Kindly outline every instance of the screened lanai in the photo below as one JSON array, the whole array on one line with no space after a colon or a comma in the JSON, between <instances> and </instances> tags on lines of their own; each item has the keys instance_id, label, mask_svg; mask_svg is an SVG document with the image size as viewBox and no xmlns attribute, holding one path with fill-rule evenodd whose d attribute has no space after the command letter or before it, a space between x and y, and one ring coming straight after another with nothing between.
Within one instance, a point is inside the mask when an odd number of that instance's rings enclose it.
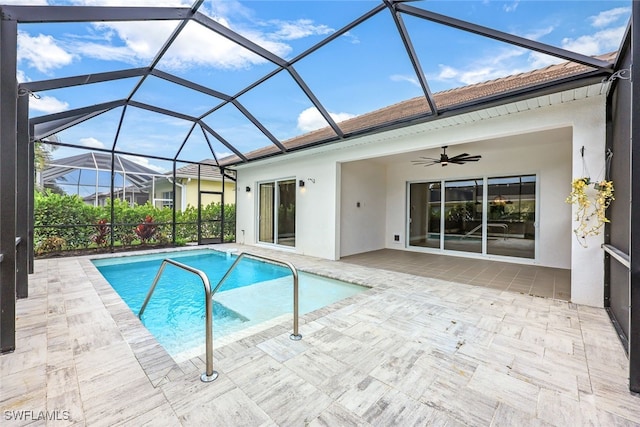
<instances>
[{"instance_id":1,"label":"screened lanai","mask_svg":"<svg viewBox=\"0 0 640 427\"><path fill-rule=\"evenodd\" d=\"M131 203L143 204L152 199L147 188L152 186L155 178L164 178L165 176L158 171L146 167L124 157L116 155L112 159L111 155L104 153L89 152L79 155L57 159L47 163L46 169L39 173L37 178L40 188L57 188L68 194L76 194L85 200L97 206L101 201L100 195L111 194L111 173L113 167L114 177L114 190L118 197Z\"/></svg>"},{"instance_id":2,"label":"screened lanai","mask_svg":"<svg viewBox=\"0 0 640 427\"><path fill-rule=\"evenodd\" d=\"M95 153L102 153L113 175L117 156L136 156L178 168L184 164L198 165L205 158L223 175L234 179L237 166L328 144L346 144L361 137L450 117L527 99L532 94L551 94L592 83L613 82L621 70L619 51L625 37L631 47L639 37L630 17L640 15L634 2L618 2L626 12L624 29L606 51L584 53L563 41L566 37L548 38L511 26L508 20L489 25L491 14L472 13L470 8L450 6L452 2L365 1L335 2L273 2L256 12L250 3L211 2L200 0L188 5L182 2L126 2L126 6L70 6L62 2L43 6L3 5L0 32L0 176L2 183L0 190L0 225L2 330L0 334L3 354L15 348L15 299L28 296L28 274L32 268L33 156L35 140L56 146L59 159L72 150L92 146ZM640 347L631 345L632 387L640 388ZM500 68L491 63L473 64L480 74L471 73L474 50L505 62ZM498 89L486 94L473 84L516 75ZM48 46L52 56L38 63L29 47L39 43ZM633 303L639 298L640 266L630 268ZM534 82L516 77L546 66L551 71ZM638 317L631 317L631 334L640 333ZM332 10L321 23L313 13L328 8ZM640 245L631 239L627 259ZM108 188L112 199L118 187L113 179ZM533 2L522 2L521 7L540 7ZM640 212L633 204L631 217ZM522 62L509 62L516 58L528 58ZM631 161L639 154L632 150Z\"/></svg>"}]
</instances>

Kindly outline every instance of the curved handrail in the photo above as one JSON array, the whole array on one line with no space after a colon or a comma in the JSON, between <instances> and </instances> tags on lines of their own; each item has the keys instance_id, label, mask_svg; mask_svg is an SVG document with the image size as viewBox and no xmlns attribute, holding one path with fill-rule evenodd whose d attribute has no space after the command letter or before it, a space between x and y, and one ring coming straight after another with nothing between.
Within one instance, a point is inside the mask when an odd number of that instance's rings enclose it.
<instances>
[{"instance_id":1,"label":"curved handrail","mask_svg":"<svg viewBox=\"0 0 640 427\"><path fill-rule=\"evenodd\" d=\"M206 372L201 375L202 382L210 382L214 380L218 377L218 373L213 370L213 304L211 288L209 280L205 273L195 268L167 258L163 260L151 286L143 304L138 314L140 320L161 276L163 273L167 264L171 264L188 272L198 275L202 281L205 292L205 310L206 332Z\"/></svg>"},{"instance_id":2,"label":"curved handrail","mask_svg":"<svg viewBox=\"0 0 640 427\"><path fill-rule=\"evenodd\" d=\"M218 372L213 370L213 297L233 271L241 260L244 257L253 258L285 266L291 270L293 276L294 296L293 306L294 311L293 316L293 332L289 338L293 340L299 340L303 337L298 333L299 297L298 287L299 283L297 270L291 263L259 255L243 252L238 255L236 259L212 291L210 281L204 272L192 267L173 260L168 258L163 260L138 314L140 320L152 295L168 263L189 272L195 274L201 278L204 288L205 294L206 344L206 372L202 374L200 378L204 382L210 382L215 380L218 376Z\"/></svg>"},{"instance_id":3,"label":"curved handrail","mask_svg":"<svg viewBox=\"0 0 640 427\"><path fill-rule=\"evenodd\" d=\"M298 290L299 286L298 273L296 268L289 262L279 260L272 258L245 252L241 252L222 278L211 292L212 298L218 290L230 275L242 258L248 257L249 258L253 258L285 266L291 270L293 277L293 326L293 334L290 335L290 339L295 340L299 340L303 337L299 333L298 329L299 305L299 294Z\"/></svg>"}]
</instances>

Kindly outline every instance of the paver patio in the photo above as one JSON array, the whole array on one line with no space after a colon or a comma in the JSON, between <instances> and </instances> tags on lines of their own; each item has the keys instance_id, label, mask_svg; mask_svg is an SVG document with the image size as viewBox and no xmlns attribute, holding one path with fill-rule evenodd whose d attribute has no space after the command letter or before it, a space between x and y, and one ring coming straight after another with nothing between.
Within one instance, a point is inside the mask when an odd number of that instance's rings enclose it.
<instances>
[{"instance_id":1,"label":"paver patio","mask_svg":"<svg viewBox=\"0 0 640 427\"><path fill-rule=\"evenodd\" d=\"M253 426L424 425L546 425L569 426L594 425L640 425L640 397L628 393L627 358L605 311L560 300L372 268L343 262L332 262L264 248L223 244L214 249L238 249L291 261L299 269L369 286L370 290L301 317L302 341L290 341L291 319L278 319L262 330L215 340L214 366L221 376L212 383L202 383L198 377L204 369L203 356L177 364L157 343L86 257L38 260L30 280L30 297L17 302L17 351L0 357L0 404L4 425L249 425ZM52 416L58 420L32 420L40 415Z\"/></svg>"}]
</instances>

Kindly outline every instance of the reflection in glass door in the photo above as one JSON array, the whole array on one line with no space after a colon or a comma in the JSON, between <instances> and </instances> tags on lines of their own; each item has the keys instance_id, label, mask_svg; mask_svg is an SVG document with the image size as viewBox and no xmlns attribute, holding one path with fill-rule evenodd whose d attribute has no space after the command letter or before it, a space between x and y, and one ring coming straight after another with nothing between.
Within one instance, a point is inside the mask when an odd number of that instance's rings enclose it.
<instances>
[{"instance_id":1,"label":"reflection in glass door","mask_svg":"<svg viewBox=\"0 0 640 427\"><path fill-rule=\"evenodd\" d=\"M483 203L483 179L475 179L477 180L449 181L445 183L444 224L444 249L467 252L482 253L483 229L482 225Z\"/></svg>"},{"instance_id":2,"label":"reflection in glass door","mask_svg":"<svg viewBox=\"0 0 640 427\"><path fill-rule=\"evenodd\" d=\"M296 197L296 183L294 179L289 180L263 183L259 185L259 227L258 239L260 242L271 243L288 246L295 246L295 219Z\"/></svg>"},{"instance_id":3,"label":"reflection in glass door","mask_svg":"<svg viewBox=\"0 0 640 427\"><path fill-rule=\"evenodd\" d=\"M524 176L488 178L488 216L487 225L488 229L487 250L488 254L535 259L535 229L536 197L536 175L531 175Z\"/></svg>"},{"instance_id":4,"label":"reflection in glass door","mask_svg":"<svg viewBox=\"0 0 640 427\"><path fill-rule=\"evenodd\" d=\"M410 196L409 225L410 245L415 246L436 248L440 248L441 230L441 182L428 182L426 183L416 183L410 184Z\"/></svg>"},{"instance_id":5,"label":"reflection in glass door","mask_svg":"<svg viewBox=\"0 0 640 427\"><path fill-rule=\"evenodd\" d=\"M277 233L277 244L295 247L295 219L296 197L296 184L295 180L288 180L286 181L281 181L277 183L278 192Z\"/></svg>"}]
</instances>

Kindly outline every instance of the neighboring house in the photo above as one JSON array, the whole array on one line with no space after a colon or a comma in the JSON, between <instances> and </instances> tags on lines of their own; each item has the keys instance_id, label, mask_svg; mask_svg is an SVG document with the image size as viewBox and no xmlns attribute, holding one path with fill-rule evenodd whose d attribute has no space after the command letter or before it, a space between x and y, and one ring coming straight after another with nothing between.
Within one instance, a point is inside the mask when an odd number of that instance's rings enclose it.
<instances>
[{"instance_id":1,"label":"neighboring house","mask_svg":"<svg viewBox=\"0 0 640 427\"><path fill-rule=\"evenodd\" d=\"M158 172L117 154L113 157L109 153L89 151L85 153L73 156L51 160L43 171L38 174L40 188L54 188L67 194L77 194L88 204L103 206L111 196L111 169L113 160L114 173L114 197L133 203L144 204L148 199L148 193L143 189Z\"/></svg>"},{"instance_id":2,"label":"neighboring house","mask_svg":"<svg viewBox=\"0 0 640 427\"><path fill-rule=\"evenodd\" d=\"M235 182L228 177L224 178L217 167L201 165L199 173L197 164L192 164L176 169L175 201L177 210L184 211L188 206L197 207L200 195L202 205L207 205L211 203L222 203L224 194L224 204L235 204ZM157 177L146 185L146 189L153 194L153 204L157 207L172 207L174 198L173 172L170 172L161 177ZM201 163L210 163L211 161L205 160Z\"/></svg>"},{"instance_id":3,"label":"neighboring house","mask_svg":"<svg viewBox=\"0 0 640 427\"><path fill-rule=\"evenodd\" d=\"M113 198L118 199L125 200L132 206L135 204L141 205L147 203L149 200L149 194L147 191L132 185L125 188L118 188L113 191ZM111 199L111 191L105 191L103 192L82 197L85 203L97 206L104 206L107 204L107 200Z\"/></svg>"},{"instance_id":4,"label":"neighboring house","mask_svg":"<svg viewBox=\"0 0 640 427\"><path fill-rule=\"evenodd\" d=\"M533 71L434 94L437 106L445 112L448 105L473 104L476 99L484 99L477 106L410 125L349 139L338 144L321 144L283 156L265 157L276 151L273 146L247 154L247 158L266 158L238 165L238 188L247 188L247 197L238 197L237 235L244 235L244 244L264 244L293 249L298 253L334 260L354 254L386 248L481 258L571 270L571 301L594 306L603 306L603 235L589 238L585 249L573 234L572 206L565 202L573 180L591 170L593 179L604 179L607 123L607 94L610 82L589 78L590 68L576 63L564 63ZM339 123L345 133L425 113L428 107L423 98L416 98ZM439 159L445 145L450 158L465 153L482 156L476 163L425 166L416 162L426 158ZM287 150L331 139L333 130L326 128L283 142ZM516 91L519 95L488 103L487 96ZM616 54L599 57L606 62L614 62ZM572 86L559 84L571 80Z\"/></svg>"}]
</instances>

